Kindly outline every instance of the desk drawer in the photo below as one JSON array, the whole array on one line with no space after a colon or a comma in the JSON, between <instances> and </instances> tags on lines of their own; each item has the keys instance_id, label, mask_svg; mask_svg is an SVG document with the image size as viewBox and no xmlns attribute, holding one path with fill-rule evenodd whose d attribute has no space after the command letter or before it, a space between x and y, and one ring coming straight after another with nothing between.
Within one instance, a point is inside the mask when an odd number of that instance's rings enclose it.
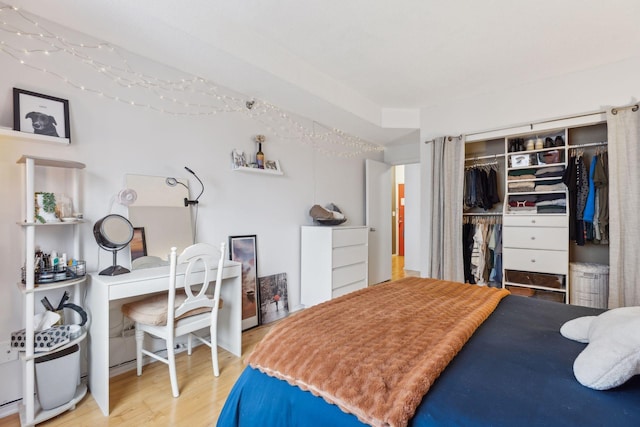
<instances>
[{"instance_id":1,"label":"desk drawer","mask_svg":"<svg viewBox=\"0 0 640 427\"><path fill-rule=\"evenodd\" d=\"M504 227L516 226L519 227L525 226L534 227L568 227L568 217L565 215L561 215L541 214L539 215L503 215L503 223Z\"/></svg>"},{"instance_id":2,"label":"desk drawer","mask_svg":"<svg viewBox=\"0 0 640 427\"><path fill-rule=\"evenodd\" d=\"M534 249L567 250L568 242L568 228L540 227L503 227L503 247L515 248Z\"/></svg>"},{"instance_id":3,"label":"desk drawer","mask_svg":"<svg viewBox=\"0 0 640 427\"><path fill-rule=\"evenodd\" d=\"M568 251L518 249L505 247L503 250L503 265L505 269L561 274L568 274Z\"/></svg>"},{"instance_id":4,"label":"desk drawer","mask_svg":"<svg viewBox=\"0 0 640 427\"><path fill-rule=\"evenodd\" d=\"M334 268L340 267L352 264L361 263L366 261L368 256L368 247L365 245L360 245L356 246L349 246L337 248L333 249L332 254L332 262Z\"/></svg>"},{"instance_id":5,"label":"desk drawer","mask_svg":"<svg viewBox=\"0 0 640 427\"><path fill-rule=\"evenodd\" d=\"M332 289L334 290L349 284L366 279L367 269L367 264L364 262L350 265L333 269L332 276Z\"/></svg>"},{"instance_id":6,"label":"desk drawer","mask_svg":"<svg viewBox=\"0 0 640 427\"><path fill-rule=\"evenodd\" d=\"M335 229L333 230L332 243L333 248L356 245L366 245L367 241L368 233L368 227L362 227L360 228L353 228Z\"/></svg>"}]
</instances>

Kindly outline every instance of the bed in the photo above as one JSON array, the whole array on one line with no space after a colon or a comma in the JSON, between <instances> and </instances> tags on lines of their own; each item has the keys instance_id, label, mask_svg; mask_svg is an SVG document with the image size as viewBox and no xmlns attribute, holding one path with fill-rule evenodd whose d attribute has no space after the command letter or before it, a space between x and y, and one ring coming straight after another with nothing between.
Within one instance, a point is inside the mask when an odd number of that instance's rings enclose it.
<instances>
[{"instance_id":1,"label":"bed","mask_svg":"<svg viewBox=\"0 0 640 427\"><path fill-rule=\"evenodd\" d=\"M586 345L564 338L558 331L566 321L579 317L598 315L602 310L563 304L513 295L493 295L495 305L479 323L469 337L435 376L406 423L373 418L356 411L346 411L341 398L329 397L312 385L294 380L277 367L270 371L268 364L255 363L251 366L253 354L249 357L249 363L233 387L220 414L217 426L360 426L364 424L381 425L440 426L509 426L520 425L543 426L640 426L640 376L633 377L623 385L606 391L598 391L585 387L576 381L572 370L573 362ZM353 309L358 316L360 301L370 295L380 297L377 306L364 308L359 315L365 325L352 326L356 330L372 322L390 322L385 313L404 319L422 318L433 312L440 316L433 307L440 304L454 311L464 311L469 301L456 308L446 301L424 302L411 289L433 288L436 284L447 286L480 287L425 279L410 278L361 290L302 311L307 318L296 319L298 313L282 321L284 331L289 326L284 322L304 322L314 331L304 343L334 328L350 328L349 323L323 323L327 310L342 310L348 320L348 311ZM373 334L376 339L354 344L367 349L358 359L398 344L393 338L399 334L394 329L391 338ZM303 346L304 350L287 354L288 363L294 358L293 370L301 366L302 375L314 367L305 365L316 351ZM396 295L402 287L410 300L415 299L420 309L403 310L405 300L389 301L389 293ZM278 342L265 343L267 357L277 361L279 352ZM415 340L426 331L409 329L401 333ZM262 342L274 335L287 348L286 337L275 332L278 323ZM357 375L358 368L352 368L345 381ZM429 320L432 329L438 329L440 321ZM368 390L355 393L369 394Z\"/></svg>"}]
</instances>

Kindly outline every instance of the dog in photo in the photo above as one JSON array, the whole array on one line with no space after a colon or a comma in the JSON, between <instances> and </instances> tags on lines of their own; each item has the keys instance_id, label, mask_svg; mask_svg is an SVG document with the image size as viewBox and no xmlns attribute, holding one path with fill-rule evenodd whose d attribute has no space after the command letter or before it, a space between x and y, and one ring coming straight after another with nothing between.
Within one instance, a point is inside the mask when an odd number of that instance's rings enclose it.
<instances>
[{"instance_id":1,"label":"dog in photo","mask_svg":"<svg viewBox=\"0 0 640 427\"><path fill-rule=\"evenodd\" d=\"M56 129L57 123L54 117L40 112L32 111L27 114L25 118L32 120L32 124L35 134L38 134L58 137L59 136Z\"/></svg>"}]
</instances>

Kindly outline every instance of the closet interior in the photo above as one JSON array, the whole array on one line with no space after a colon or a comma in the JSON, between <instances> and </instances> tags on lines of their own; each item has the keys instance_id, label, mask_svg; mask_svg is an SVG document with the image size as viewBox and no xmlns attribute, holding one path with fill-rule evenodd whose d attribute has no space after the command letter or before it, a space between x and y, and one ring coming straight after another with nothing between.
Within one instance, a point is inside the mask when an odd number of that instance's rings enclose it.
<instances>
[{"instance_id":1,"label":"closet interior","mask_svg":"<svg viewBox=\"0 0 640 427\"><path fill-rule=\"evenodd\" d=\"M605 308L607 303L609 251L608 228L608 167L606 122L578 127L550 129L485 140L472 141L465 144L464 206L463 215L463 250L465 282L506 288L515 294L561 302Z\"/></svg>"}]
</instances>

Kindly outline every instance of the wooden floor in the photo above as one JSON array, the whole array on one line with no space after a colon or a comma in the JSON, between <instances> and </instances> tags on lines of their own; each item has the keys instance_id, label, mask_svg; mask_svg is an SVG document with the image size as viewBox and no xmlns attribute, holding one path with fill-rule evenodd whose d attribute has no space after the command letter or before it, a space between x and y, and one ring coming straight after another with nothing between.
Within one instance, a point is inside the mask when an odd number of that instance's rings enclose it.
<instances>
[{"instance_id":1,"label":"wooden floor","mask_svg":"<svg viewBox=\"0 0 640 427\"><path fill-rule=\"evenodd\" d=\"M238 358L223 350L219 350L220 378L213 377L209 348L205 346L198 346L189 357L185 351L176 356L178 379L181 394L179 398L172 398L167 365L157 362L146 366L141 377L136 377L135 369L112 378L110 384L111 412L109 417L105 417L89 393L77 406L75 410L69 411L39 425L49 427L149 426L215 426L218 416L230 390L245 366L244 359L269 330L273 323L251 329L243 333L242 358ZM406 276L403 257L394 256L392 264L392 281ZM20 425L18 414L0 419L0 427Z\"/></svg>"}]
</instances>

